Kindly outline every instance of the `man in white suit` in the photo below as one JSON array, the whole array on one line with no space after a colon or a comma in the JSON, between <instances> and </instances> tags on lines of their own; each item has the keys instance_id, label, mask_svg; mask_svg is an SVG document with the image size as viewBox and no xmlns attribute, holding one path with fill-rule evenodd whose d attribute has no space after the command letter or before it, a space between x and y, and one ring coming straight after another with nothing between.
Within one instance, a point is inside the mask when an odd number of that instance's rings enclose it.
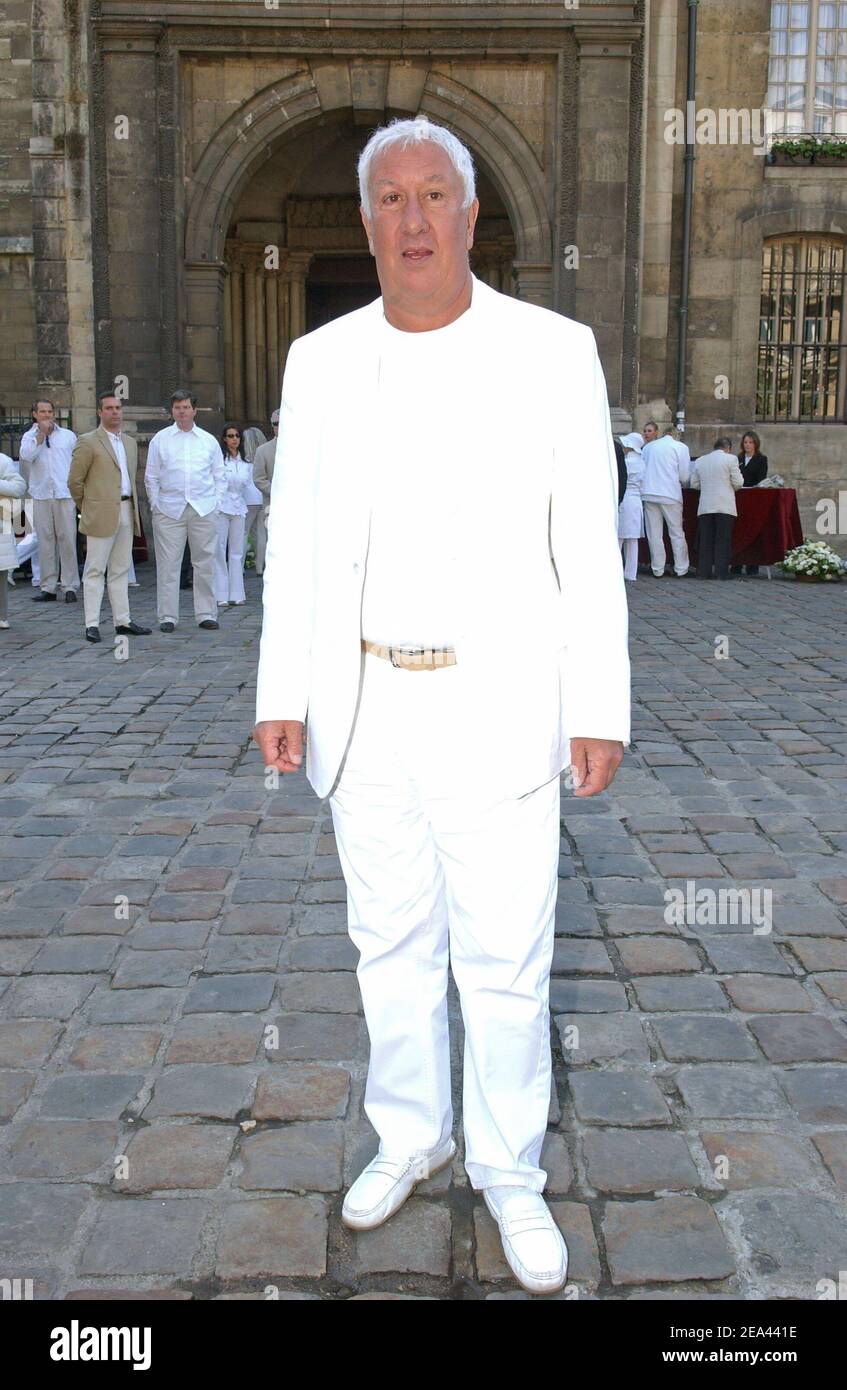
<instances>
[{"instance_id":1,"label":"man in white suit","mask_svg":"<svg viewBox=\"0 0 847 1390\"><path fill-rule=\"evenodd\" d=\"M561 1288L568 1274L566 1245L541 1195L548 1174L539 1166L551 1092L549 984L557 890L560 772L571 762L580 796L608 787L630 737L627 608L617 540L616 468L605 383L591 329L495 291L471 274L468 260L478 208L471 155L450 132L421 119L395 122L372 135L358 163L363 218L383 297L296 340L287 357L270 513L254 736L268 765L284 773L301 769L307 712L306 776L320 797L328 795L348 894L349 933L361 953L357 971L372 1051L363 1106L381 1141L378 1152L344 1197L342 1220L356 1230L378 1226L397 1209L417 1184L453 1159L447 1007L448 951L465 1023L463 1104L466 1172L499 1226L505 1255L522 1286L540 1293Z\"/></svg>"}]
</instances>

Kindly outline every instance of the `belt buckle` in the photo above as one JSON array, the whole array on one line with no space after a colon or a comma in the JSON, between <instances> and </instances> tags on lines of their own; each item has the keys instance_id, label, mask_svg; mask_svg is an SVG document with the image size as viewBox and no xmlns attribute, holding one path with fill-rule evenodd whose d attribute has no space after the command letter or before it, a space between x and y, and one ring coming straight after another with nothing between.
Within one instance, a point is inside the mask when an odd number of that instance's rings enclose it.
<instances>
[{"instance_id":1,"label":"belt buckle","mask_svg":"<svg viewBox=\"0 0 847 1390\"><path fill-rule=\"evenodd\" d=\"M394 651L401 651L408 655L415 655L422 656L426 649L422 648L396 648L389 645L389 655L392 665L399 669L404 669L395 659Z\"/></svg>"}]
</instances>

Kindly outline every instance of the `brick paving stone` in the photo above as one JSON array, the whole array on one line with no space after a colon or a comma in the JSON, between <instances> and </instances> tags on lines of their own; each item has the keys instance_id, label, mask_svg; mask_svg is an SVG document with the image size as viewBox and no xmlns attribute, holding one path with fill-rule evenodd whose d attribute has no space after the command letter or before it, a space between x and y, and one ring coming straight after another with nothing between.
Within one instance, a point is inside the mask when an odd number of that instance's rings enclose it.
<instances>
[{"instance_id":1,"label":"brick paving stone","mask_svg":"<svg viewBox=\"0 0 847 1390\"><path fill-rule=\"evenodd\" d=\"M570 980L551 976L549 994L550 1008L555 1013L575 1012L586 1013L620 1012L629 1007L624 986L616 981Z\"/></svg>"},{"instance_id":2,"label":"brick paving stone","mask_svg":"<svg viewBox=\"0 0 847 1390\"><path fill-rule=\"evenodd\" d=\"M237 934L268 935L275 937L286 932L291 924L291 907L273 903L269 903L256 906L234 907L224 911L220 926L220 935Z\"/></svg>"},{"instance_id":3,"label":"brick paving stone","mask_svg":"<svg viewBox=\"0 0 847 1390\"><path fill-rule=\"evenodd\" d=\"M678 1016L654 1020L652 1026L663 1053L669 1061L749 1061L757 1058L759 1052L744 1026L731 1019L722 1017L694 1016Z\"/></svg>"},{"instance_id":4,"label":"brick paving stone","mask_svg":"<svg viewBox=\"0 0 847 1390\"><path fill-rule=\"evenodd\" d=\"M111 1121L86 1119L82 1120L33 1120L19 1131L10 1145L8 1165L12 1174L30 1178L82 1178L96 1173L111 1163L117 1150L118 1134L117 1125Z\"/></svg>"},{"instance_id":5,"label":"brick paving stone","mask_svg":"<svg viewBox=\"0 0 847 1390\"><path fill-rule=\"evenodd\" d=\"M637 1062L650 1060L650 1053L641 1020L636 1014L612 1013L591 1015L583 1013L556 1015L554 1020L566 1065L588 1065L598 1061L613 1060Z\"/></svg>"},{"instance_id":6,"label":"brick paving stone","mask_svg":"<svg viewBox=\"0 0 847 1390\"><path fill-rule=\"evenodd\" d=\"M822 1175L821 1165L808 1142L788 1135L733 1129L701 1131L701 1139L717 1182L728 1190L759 1187L805 1189L820 1182Z\"/></svg>"},{"instance_id":7,"label":"brick paving stone","mask_svg":"<svg viewBox=\"0 0 847 1390\"><path fill-rule=\"evenodd\" d=\"M320 971L355 970L358 963L360 953L348 936L325 936L292 941L289 962L291 969L299 971L311 970Z\"/></svg>"},{"instance_id":8,"label":"brick paving stone","mask_svg":"<svg viewBox=\"0 0 847 1390\"><path fill-rule=\"evenodd\" d=\"M806 971L847 971L847 940L828 939L824 940L796 940L788 937L786 943Z\"/></svg>"},{"instance_id":9,"label":"brick paving stone","mask_svg":"<svg viewBox=\"0 0 847 1390\"><path fill-rule=\"evenodd\" d=\"M190 1274L195 1253L198 1249L202 1227L208 1212L207 1202L201 1198L172 1198L156 1200L129 1197L120 1201L102 1201L95 1223L79 1261L79 1272L84 1275L139 1275L166 1274L186 1276Z\"/></svg>"},{"instance_id":10,"label":"brick paving stone","mask_svg":"<svg viewBox=\"0 0 847 1390\"><path fill-rule=\"evenodd\" d=\"M143 1073L87 1073L56 1076L48 1085L41 1096L40 1113L43 1117L108 1119L117 1118L130 1104L142 1088L144 1081Z\"/></svg>"},{"instance_id":11,"label":"brick paving stone","mask_svg":"<svg viewBox=\"0 0 847 1390\"><path fill-rule=\"evenodd\" d=\"M198 1014L179 1020L165 1057L166 1065L195 1062L218 1063L247 1063L255 1060L261 1042L262 1025L259 1019L226 1014Z\"/></svg>"},{"instance_id":12,"label":"brick paving stone","mask_svg":"<svg viewBox=\"0 0 847 1390\"><path fill-rule=\"evenodd\" d=\"M0 1074L0 1122L5 1123L9 1121L26 1100L38 1079L35 1073L22 1070L2 1070Z\"/></svg>"},{"instance_id":13,"label":"brick paving stone","mask_svg":"<svg viewBox=\"0 0 847 1390\"><path fill-rule=\"evenodd\" d=\"M197 951L157 950L133 950L127 946L118 958L112 981L114 989L163 986L174 987L188 984L192 975L202 967L203 955Z\"/></svg>"},{"instance_id":14,"label":"brick paving stone","mask_svg":"<svg viewBox=\"0 0 847 1390\"><path fill-rule=\"evenodd\" d=\"M592 1187L602 1192L638 1193L671 1190L691 1190L701 1186L701 1180L684 1136L664 1130L609 1129L588 1131L583 1137L582 1144L588 1180Z\"/></svg>"},{"instance_id":15,"label":"brick paving stone","mask_svg":"<svg viewBox=\"0 0 847 1390\"><path fill-rule=\"evenodd\" d=\"M810 1136L837 1185L847 1192L847 1131L824 1131Z\"/></svg>"},{"instance_id":16,"label":"brick paving stone","mask_svg":"<svg viewBox=\"0 0 847 1390\"><path fill-rule=\"evenodd\" d=\"M324 1192L337 1192L342 1184L344 1141L343 1126L334 1121L314 1121L288 1124L283 1128L247 1134L241 1144L242 1171L236 1182L239 1187L250 1190L278 1190Z\"/></svg>"},{"instance_id":17,"label":"brick paving stone","mask_svg":"<svg viewBox=\"0 0 847 1390\"><path fill-rule=\"evenodd\" d=\"M211 1124L176 1124L172 1125L152 1125L140 1131L132 1137L126 1150L126 1174L114 1177L113 1186L116 1191L138 1193L174 1189L215 1188L223 1181L239 1131L236 1127Z\"/></svg>"},{"instance_id":18,"label":"brick paving stone","mask_svg":"<svg viewBox=\"0 0 847 1390\"><path fill-rule=\"evenodd\" d=\"M0 1067L21 1068L40 1065L46 1062L62 1034L62 1028L50 1019L5 1019L0 1021Z\"/></svg>"},{"instance_id":19,"label":"brick paving stone","mask_svg":"<svg viewBox=\"0 0 847 1390\"><path fill-rule=\"evenodd\" d=\"M91 1029L76 1040L68 1056L68 1065L79 1070L103 1071L112 1066L123 1070L142 1070L151 1067L163 1035L159 1029L106 1026Z\"/></svg>"},{"instance_id":20,"label":"brick paving stone","mask_svg":"<svg viewBox=\"0 0 847 1390\"><path fill-rule=\"evenodd\" d=\"M88 1009L88 1016L91 1022L104 1024L109 1023L127 1023L166 1022L171 1018L181 998L175 989L161 988L138 989L129 990L107 990L97 995L91 1002Z\"/></svg>"},{"instance_id":21,"label":"brick paving stone","mask_svg":"<svg viewBox=\"0 0 847 1390\"><path fill-rule=\"evenodd\" d=\"M839 1027L826 1017L795 1014L791 1015L764 1015L751 1020L749 1026L767 1057L774 1062L847 1061L847 1027Z\"/></svg>"},{"instance_id":22,"label":"brick paving stone","mask_svg":"<svg viewBox=\"0 0 847 1390\"><path fill-rule=\"evenodd\" d=\"M300 974L295 973L287 974L280 980L279 1001L281 1007L292 1010L337 1013L360 1013L362 1006L358 981L352 972L313 971Z\"/></svg>"},{"instance_id":23,"label":"brick paving stone","mask_svg":"<svg viewBox=\"0 0 847 1390\"><path fill-rule=\"evenodd\" d=\"M220 972L267 971L276 969L282 945L281 939L268 935L237 935L213 942L206 956L205 969L210 975Z\"/></svg>"},{"instance_id":24,"label":"brick paving stone","mask_svg":"<svg viewBox=\"0 0 847 1390\"><path fill-rule=\"evenodd\" d=\"M279 1044L276 1049L266 1048L269 1061L310 1060L344 1061L356 1059L363 1055L366 1043L366 1032L363 1018L351 1013L323 1013L289 1012L274 1020L279 1030Z\"/></svg>"},{"instance_id":25,"label":"brick paving stone","mask_svg":"<svg viewBox=\"0 0 847 1390\"><path fill-rule=\"evenodd\" d=\"M634 975L672 974L698 971L702 968L700 958L694 946L684 941L655 936L622 938L615 944L625 970Z\"/></svg>"},{"instance_id":26,"label":"brick paving stone","mask_svg":"<svg viewBox=\"0 0 847 1390\"><path fill-rule=\"evenodd\" d=\"M37 1181L0 1184L0 1257L7 1260L36 1255L58 1255L68 1247L89 1199L88 1189L80 1185L62 1184L55 1185Z\"/></svg>"},{"instance_id":27,"label":"brick paving stone","mask_svg":"<svg viewBox=\"0 0 847 1390\"><path fill-rule=\"evenodd\" d=\"M54 940L44 945L32 963L33 971L62 974L70 972L87 973L108 971L119 948L119 940L102 937L89 938L81 937L72 937L62 940Z\"/></svg>"},{"instance_id":28,"label":"brick paving stone","mask_svg":"<svg viewBox=\"0 0 847 1390\"><path fill-rule=\"evenodd\" d=\"M707 937L703 939L703 948L715 970L721 974L754 973L792 975L791 965L769 938L763 935L758 937L751 936L727 937Z\"/></svg>"},{"instance_id":29,"label":"brick paving stone","mask_svg":"<svg viewBox=\"0 0 847 1390\"><path fill-rule=\"evenodd\" d=\"M726 1010L729 1006L719 982L706 976L690 977L659 976L654 978L644 976L633 981L633 985L640 1007L648 1012L704 1010Z\"/></svg>"},{"instance_id":30,"label":"brick paving stone","mask_svg":"<svg viewBox=\"0 0 847 1390\"><path fill-rule=\"evenodd\" d=\"M285 1063L259 1077L252 1113L257 1120L277 1120L284 1121L339 1118L346 1113L350 1092L350 1074L345 1068L314 1063L297 1065Z\"/></svg>"},{"instance_id":31,"label":"brick paving stone","mask_svg":"<svg viewBox=\"0 0 847 1390\"><path fill-rule=\"evenodd\" d=\"M155 1082L152 1097L144 1109L144 1120L168 1116L188 1116L227 1120L234 1119L251 1104L255 1083L254 1073L250 1067L225 1064L198 1064L170 1065Z\"/></svg>"},{"instance_id":32,"label":"brick paving stone","mask_svg":"<svg viewBox=\"0 0 847 1390\"><path fill-rule=\"evenodd\" d=\"M671 1114L664 1096L654 1080L631 1071L590 1071L573 1075L570 1080L576 1114L582 1122L594 1124L646 1126L653 1124L671 1124Z\"/></svg>"},{"instance_id":33,"label":"brick paving stone","mask_svg":"<svg viewBox=\"0 0 847 1390\"><path fill-rule=\"evenodd\" d=\"M248 1012L265 1010L270 1004L276 983L275 975L257 973L239 974L228 973L201 978L194 981L189 990L184 1005L184 1013L205 1012Z\"/></svg>"},{"instance_id":34,"label":"brick paving stone","mask_svg":"<svg viewBox=\"0 0 847 1390\"><path fill-rule=\"evenodd\" d=\"M2 1002L4 1015L21 1018L45 1018L59 1020L67 1020L80 1008L96 984L96 977L81 975L32 975L13 980Z\"/></svg>"},{"instance_id":35,"label":"brick paving stone","mask_svg":"<svg viewBox=\"0 0 847 1390\"><path fill-rule=\"evenodd\" d=\"M451 1259L451 1219L449 1210L413 1197L388 1222L376 1229L357 1233L353 1258L356 1270L361 1274L372 1274L389 1272L426 1274L445 1277L449 1271Z\"/></svg>"},{"instance_id":36,"label":"brick paving stone","mask_svg":"<svg viewBox=\"0 0 847 1390\"><path fill-rule=\"evenodd\" d=\"M326 1273L328 1217L325 1199L320 1197L275 1196L258 1198L248 1197L229 1203L224 1210L217 1244L215 1274L222 1279L273 1277L319 1277Z\"/></svg>"},{"instance_id":37,"label":"brick paving stone","mask_svg":"<svg viewBox=\"0 0 847 1390\"><path fill-rule=\"evenodd\" d=\"M795 979L787 979L778 977L740 974L723 982L733 1004L739 1010L755 1013L771 1013L775 1011L794 1012L810 1012L814 1007L812 999L801 983Z\"/></svg>"},{"instance_id":38,"label":"brick paving stone","mask_svg":"<svg viewBox=\"0 0 847 1390\"><path fill-rule=\"evenodd\" d=\"M220 915L223 898L221 894L198 892L180 892L178 893L162 893L156 896L150 905L149 911L151 920L212 920Z\"/></svg>"},{"instance_id":39,"label":"brick paving stone","mask_svg":"<svg viewBox=\"0 0 847 1390\"><path fill-rule=\"evenodd\" d=\"M608 1261L614 1283L623 1285L691 1280L723 1279L735 1273L736 1262L712 1207L698 1196L672 1195L651 1201L609 1202L604 1212L603 1227Z\"/></svg>"},{"instance_id":40,"label":"brick paving stone","mask_svg":"<svg viewBox=\"0 0 847 1390\"><path fill-rule=\"evenodd\" d=\"M761 1065L743 1064L722 1066L703 1064L678 1068L675 1077L675 1083L687 1108L698 1118L720 1118L767 1119L783 1115L789 1110L786 1100L770 1068Z\"/></svg>"},{"instance_id":41,"label":"brick paving stone","mask_svg":"<svg viewBox=\"0 0 847 1390\"><path fill-rule=\"evenodd\" d=\"M733 1211L742 1237L749 1249L752 1266L760 1272L808 1285L808 1297L820 1297L814 1288L822 1277L838 1279L838 1272L844 1268L844 1255L847 1248L847 1215L840 1201L803 1192L781 1192L774 1195L743 1191L733 1198Z\"/></svg>"}]
</instances>

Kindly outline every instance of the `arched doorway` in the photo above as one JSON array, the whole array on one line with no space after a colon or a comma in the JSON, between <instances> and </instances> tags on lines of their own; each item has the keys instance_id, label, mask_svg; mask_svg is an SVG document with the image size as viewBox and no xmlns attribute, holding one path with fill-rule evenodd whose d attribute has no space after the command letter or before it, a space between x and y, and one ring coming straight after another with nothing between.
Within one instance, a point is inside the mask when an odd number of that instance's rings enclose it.
<instances>
[{"instance_id":1,"label":"arched doorway","mask_svg":"<svg viewBox=\"0 0 847 1390\"><path fill-rule=\"evenodd\" d=\"M380 287L359 214L355 161L371 130L354 122L352 111L328 113L281 142L241 192L230 218L224 253L227 270L224 297L225 415L262 428L278 403L288 345L296 337L378 298ZM471 262L474 273L504 292L512 293L515 240L506 206L484 171L476 171L480 210Z\"/></svg>"},{"instance_id":2,"label":"arched doorway","mask_svg":"<svg viewBox=\"0 0 847 1390\"><path fill-rule=\"evenodd\" d=\"M365 253L362 229L352 224L352 212L319 215L314 199L355 200L355 158L370 130L397 115L422 113L453 130L471 148L479 174L480 197L486 210L473 261L477 273L507 292L550 307L553 279L549 181L527 140L500 110L470 88L421 62L312 61L302 70L255 93L225 120L209 141L192 174L185 219L183 363L185 378L215 414L263 424L277 400L289 342L306 330L308 274L314 261L338 252L355 257ZM303 216L307 223L289 240L289 220ZM288 161L287 180L277 181L274 164ZM260 193L258 207L242 202L251 193ZM335 160L335 181L325 188Z\"/></svg>"}]
</instances>

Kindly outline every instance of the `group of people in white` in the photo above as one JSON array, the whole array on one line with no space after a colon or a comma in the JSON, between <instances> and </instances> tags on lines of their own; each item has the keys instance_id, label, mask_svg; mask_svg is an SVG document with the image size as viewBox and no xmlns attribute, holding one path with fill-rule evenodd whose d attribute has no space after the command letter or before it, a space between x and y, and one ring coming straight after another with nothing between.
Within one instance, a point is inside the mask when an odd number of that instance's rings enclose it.
<instances>
[{"instance_id":1,"label":"group of people in white","mask_svg":"<svg viewBox=\"0 0 847 1390\"><path fill-rule=\"evenodd\" d=\"M151 633L130 618L128 588L136 584L132 555L132 537L142 534L137 491L137 449L135 437L123 428L123 402L108 390L97 397L98 428L80 436L58 423L53 402L40 398L32 408L33 424L20 439L19 464L0 453L0 627L8 628L7 576L30 558L36 602L55 602L61 588L66 603L75 602L82 586L86 640L99 643L101 602L107 589L116 632L142 636ZM144 477L155 541L158 621L161 632L173 632L179 620L179 597L186 546L190 554L195 619L201 628L218 628L218 610L246 603L244 575L248 538L254 536L255 573L262 575L267 536L266 523L276 450L279 411L272 413L270 440L257 428L227 423L219 440L196 424L196 398L182 389L171 396L172 424L152 435ZM80 585L77 545L78 514L80 532L86 535L86 558ZM27 532L17 541L15 531L21 529L22 514L27 517Z\"/></svg>"},{"instance_id":2,"label":"group of people in white","mask_svg":"<svg viewBox=\"0 0 847 1390\"><path fill-rule=\"evenodd\" d=\"M625 486L619 488L618 535L621 545L625 581L635 583L637 576L639 539L647 536L652 574L658 578L665 576L666 562L664 527L666 523L673 555L673 574L679 578L693 573L683 526L683 487L699 489L696 577L727 580L732 572L740 572L741 566L730 567L733 527L737 512L735 491L760 484L767 473L767 458L761 451L760 437L753 431L744 433L737 457L728 436L717 437L712 450L693 460L677 429L669 425L661 436L656 421L646 422L643 433L631 432L618 439L625 469ZM747 565L747 573L757 573L757 566ZM624 481L619 461L620 482Z\"/></svg>"}]
</instances>

